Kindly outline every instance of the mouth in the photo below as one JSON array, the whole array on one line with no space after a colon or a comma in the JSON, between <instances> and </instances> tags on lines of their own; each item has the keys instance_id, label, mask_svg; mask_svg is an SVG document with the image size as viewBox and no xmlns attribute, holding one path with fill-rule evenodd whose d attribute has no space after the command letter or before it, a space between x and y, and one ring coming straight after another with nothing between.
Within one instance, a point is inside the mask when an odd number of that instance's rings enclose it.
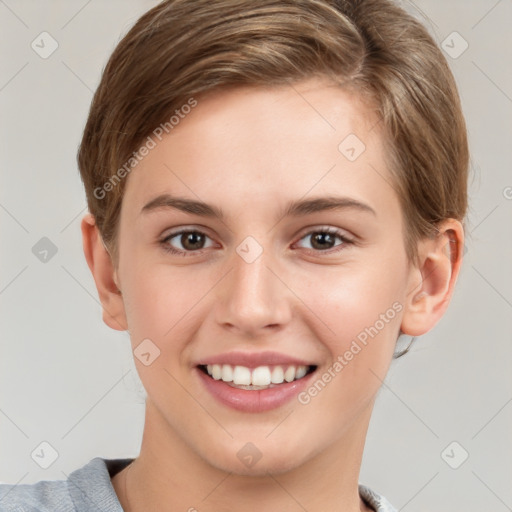
<instances>
[{"instance_id":1,"label":"mouth","mask_svg":"<svg viewBox=\"0 0 512 512\"><path fill-rule=\"evenodd\" d=\"M249 391L259 391L279 387L303 379L315 371L317 367L316 365L264 365L252 368L246 366L225 364L201 364L197 366L200 371L213 380L222 381L227 385L233 388Z\"/></svg>"}]
</instances>

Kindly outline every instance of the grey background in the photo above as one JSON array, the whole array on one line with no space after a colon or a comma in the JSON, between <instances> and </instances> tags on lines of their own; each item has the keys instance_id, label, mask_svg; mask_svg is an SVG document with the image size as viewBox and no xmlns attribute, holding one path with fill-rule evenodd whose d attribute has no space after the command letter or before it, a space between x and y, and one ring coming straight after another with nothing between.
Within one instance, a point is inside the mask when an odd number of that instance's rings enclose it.
<instances>
[{"instance_id":1,"label":"grey background","mask_svg":"<svg viewBox=\"0 0 512 512\"><path fill-rule=\"evenodd\" d=\"M90 103L102 69L115 45L142 13L158 3L154 0L62 1L0 0L0 76L1 154L0 218L1 234L0 315L1 337L0 378L0 482L29 483L44 479L62 479L97 455L108 458L138 456L143 426L144 392L135 370L127 333L116 332L103 325L94 283L83 257L79 225L87 205L74 158ZM379 396L368 434L360 481L386 496L400 511L512 511L512 345L511 341L512 296L512 69L511 0L440 1L402 1L404 6L425 22L437 40L453 47L450 52L460 52L462 41L451 35L456 30L470 46L457 59L447 55L458 83L468 125L472 156L467 251L458 286L448 313L433 331L416 341L410 353L393 363ZM42 31L48 31L60 46L51 56L44 60L30 46ZM46 440L59 454L48 470L40 467L30 455ZM43 236L51 240L58 251L43 263L32 250ZM459 465L466 451L470 456L457 470L450 467Z\"/></svg>"}]
</instances>

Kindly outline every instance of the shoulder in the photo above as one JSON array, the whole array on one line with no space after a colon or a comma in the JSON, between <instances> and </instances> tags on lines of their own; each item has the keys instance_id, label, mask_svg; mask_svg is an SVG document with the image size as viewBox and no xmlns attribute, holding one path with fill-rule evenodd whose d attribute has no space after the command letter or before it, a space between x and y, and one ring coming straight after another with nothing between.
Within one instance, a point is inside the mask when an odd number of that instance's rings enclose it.
<instances>
[{"instance_id":1,"label":"shoulder","mask_svg":"<svg viewBox=\"0 0 512 512\"><path fill-rule=\"evenodd\" d=\"M397 512L395 508L390 504L386 498L378 494L374 491L367 487L363 485L359 484L359 493L362 499L377 512Z\"/></svg>"},{"instance_id":2,"label":"shoulder","mask_svg":"<svg viewBox=\"0 0 512 512\"><path fill-rule=\"evenodd\" d=\"M0 511L5 512L84 512L101 510L107 512L123 512L109 478L130 463L134 459L104 459L97 457L82 467L72 472L66 480L42 481L31 484L0 484Z\"/></svg>"},{"instance_id":3,"label":"shoulder","mask_svg":"<svg viewBox=\"0 0 512 512\"><path fill-rule=\"evenodd\" d=\"M75 511L69 498L66 481L41 481L33 484L0 484L0 511L5 512L49 512L53 510L66 511Z\"/></svg>"}]
</instances>

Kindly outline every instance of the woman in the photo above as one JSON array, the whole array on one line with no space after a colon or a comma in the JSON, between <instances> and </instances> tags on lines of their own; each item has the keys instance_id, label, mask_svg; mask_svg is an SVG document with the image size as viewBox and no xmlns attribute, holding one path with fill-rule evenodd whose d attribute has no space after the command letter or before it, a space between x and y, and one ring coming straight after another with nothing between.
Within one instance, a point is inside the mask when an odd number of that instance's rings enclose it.
<instances>
[{"instance_id":1,"label":"woman","mask_svg":"<svg viewBox=\"0 0 512 512\"><path fill-rule=\"evenodd\" d=\"M138 372L147 393L145 426L140 455L135 459L95 459L63 481L16 486L2 501L8 505L84 511L223 510L394 511L388 500L358 482L365 439L375 399L401 336L420 336L434 327L447 308L461 266L468 158L465 125L454 80L443 56L423 26L388 0L342 1L326 0L246 1L169 0L145 13L117 46L106 67L92 103L77 159L90 207L82 222L84 250L103 308L103 320L113 329L129 331Z\"/></svg>"}]
</instances>

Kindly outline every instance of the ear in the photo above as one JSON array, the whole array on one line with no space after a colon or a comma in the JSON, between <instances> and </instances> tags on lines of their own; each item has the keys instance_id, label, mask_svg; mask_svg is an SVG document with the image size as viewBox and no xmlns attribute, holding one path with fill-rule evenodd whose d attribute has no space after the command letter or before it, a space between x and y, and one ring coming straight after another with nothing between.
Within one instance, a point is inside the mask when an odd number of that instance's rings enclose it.
<instances>
[{"instance_id":1,"label":"ear","mask_svg":"<svg viewBox=\"0 0 512 512\"><path fill-rule=\"evenodd\" d=\"M436 238L424 238L418 244L418 260L416 264L411 264L408 292L405 302L404 314L402 318L401 332L413 336L419 336L431 330L445 313L454 290L455 283L461 267L464 242L464 231L461 223L454 219L448 219L439 224Z\"/></svg>"},{"instance_id":2,"label":"ear","mask_svg":"<svg viewBox=\"0 0 512 512\"><path fill-rule=\"evenodd\" d=\"M113 264L111 257L104 244L92 214L88 213L83 218L81 224L83 247L86 260L94 279L103 310L103 320L107 325L113 329L121 331L128 330L123 299L117 284L118 283L117 272Z\"/></svg>"}]
</instances>

